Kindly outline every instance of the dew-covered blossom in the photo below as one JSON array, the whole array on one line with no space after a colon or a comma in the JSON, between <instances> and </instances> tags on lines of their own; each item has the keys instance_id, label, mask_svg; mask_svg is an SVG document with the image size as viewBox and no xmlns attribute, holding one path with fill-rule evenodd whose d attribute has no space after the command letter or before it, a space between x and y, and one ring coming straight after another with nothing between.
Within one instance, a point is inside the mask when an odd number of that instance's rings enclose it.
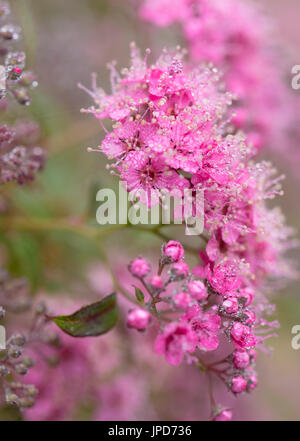
<instances>
[{"instance_id":1,"label":"dew-covered blossom","mask_svg":"<svg viewBox=\"0 0 300 441\"><path fill-rule=\"evenodd\" d=\"M171 364L175 366L179 365L183 359L183 355L185 354L194 352L197 344L197 336L190 325L186 323L171 323L165 327L164 333L158 336L155 343L155 351L159 354L164 354L167 361Z\"/></svg>"},{"instance_id":2,"label":"dew-covered blossom","mask_svg":"<svg viewBox=\"0 0 300 441\"><path fill-rule=\"evenodd\" d=\"M146 190L139 200L148 207L159 202L159 191L187 188L193 191L200 189L204 192L204 232L199 236L203 245L194 251L199 258L199 264L190 269L185 261L184 245L174 239L162 245L157 274L150 272L150 265L140 256L129 265L130 273L140 280L145 300L143 306L154 318L147 331L157 324L161 327L154 346L156 353L164 355L169 364L178 365L185 361L200 366L203 372L213 371L229 390L236 394L254 389L257 383L254 368L256 356L255 348L261 348L265 340L275 334L278 323L267 319L274 309L265 296L275 282L294 276L294 270L284 253L294 245L291 229L285 226L284 219L278 208L269 208L267 201L282 193L281 184L282 176L276 177L276 171L269 162L254 163L256 150L251 142L240 133L230 133L228 125L232 95L219 88L219 78L215 70L205 67L185 68L181 52L167 52L154 64L148 67L147 56L143 60L133 44L131 67L118 74L114 65L111 66L112 94L108 95L94 84L91 93L96 105L87 110L100 120L109 119L114 123L111 132L107 132L100 150L113 161L112 166L119 177L127 182L128 189L137 193L142 189ZM230 344L231 351L225 359L207 363L205 353L210 352L213 356L222 350L224 339ZM154 191L154 200L146 200L145 194Z\"/></svg>"},{"instance_id":3,"label":"dew-covered blossom","mask_svg":"<svg viewBox=\"0 0 300 441\"><path fill-rule=\"evenodd\" d=\"M184 40L187 47L190 59L193 64L204 62L212 63L223 72L227 90L236 94L238 98L235 104L232 125L236 130L243 129L247 134L249 140L257 151L265 147L281 150L285 155L294 161L299 158L299 154L294 147L294 141L291 135L299 124L296 115L295 107L299 107L299 99L293 95L286 80L287 73L290 70L288 60L284 61L274 26L270 19L264 13L258 3L251 0L175 0L141 0L139 13L141 18L161 27L165 27L177 23L181 28Z\"/></svg>"},{"instance_id":4,"label":"dew-covered blossom","mask_svg":"<svg viewBox=\"0 0 300 441\"><path fill-rule=\"evenodd\" d=\"M93 82L93 91L88 91L95 101L95 106L84 111L92 113L100 122L105 119L111 119L114 123L112 132L108 132L100 147L101 151L114 162L108 168L114 167L115 171L127 185L127 189L146 205L150 206L158 204L163 191L171 192L175 190L182 192L192 186L197 187L201 181L212 180L220 184L229 179L223 168L233 166L237 163L233 153L239 149L246 155L247 149L240 138L219 138L223 128L222 119L232 98L230 94L219 91L217 85L218 76L213 70L206 68L186 71L182 64L182 52L164 53L154 65L147 67L147 57L143 60L133 44L131 68L122 70L122 78L117 72L114 65L111 66L112 94L108 95ZM174 258L181 260L181 251L174 248ZM195 175L193 183L190 178L184 177L184 173ZM173 249L170 244L166 251L172 253Z\"/></svg>"}]
</instances>

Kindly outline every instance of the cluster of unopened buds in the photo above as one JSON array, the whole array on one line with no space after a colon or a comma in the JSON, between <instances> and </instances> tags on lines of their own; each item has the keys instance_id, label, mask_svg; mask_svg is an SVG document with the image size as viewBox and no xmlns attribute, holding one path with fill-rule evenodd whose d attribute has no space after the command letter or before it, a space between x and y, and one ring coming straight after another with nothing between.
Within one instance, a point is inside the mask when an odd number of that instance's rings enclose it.
<instances>
[{"instance_id":1,"label":"cluster of unopened buds","mask_svg":"<svg viewBox=\"0 0 300 441\"><path fill-rule=\"evenodd\" d=\"M16 405L22 410L33 406L38 392L35 386L19 381L18 378L27 374L29 370L34 364L34 359L26 354L28 347L34 342L48 340L42 331L43 319L40 319L39 307L33 308L26 281L22 279L13 279L4 269L0 268L0 320L5 319L5 314L22 314L18 324L21 324L25 313L34 311L32 320L29 326L24 321L22 333L14 333L5 341L6 349L0 350L0 384L3 389L6 403ZM42 149L36 145L40 134L39 126L35 123L28 121L19 121L12 128L5 124L0 124L0 184L4 184L10 181L14 181L20 184L33 180L37 171L42 169L45 159L45 155ZM4 112L9 104L5 97L11 95L21 105L30 105L29 89L36 87L37 83L35 75L31 72L25 70L25 53L16 49L15 44L20 38L20 27L5 22L10 13L9 3L0 1L0 57L2 61L0 65L0 100L1 112ZM0 211L5 212L7 205L3 199Z\"/></svg>"},{"instance_id":2,"label":"cluster of unopened buds","mask_svg":"<svg viewBox=\"0 0 300 441\"><path fill-rule=\"evenodd\" d=\"M141 306L130 310L127 317L127 326L140 331L145 331L156 321L161 328L155 342L155 349L157 353L165 355L167 362L173 365L179 365L184 359L190 363L194 363L209 375L214 374L236 395L246 392L250 392L257 387L257 377L254 369L256 357L255 347L263 342L259 329L267 323L256 313L252 303L254 298L252 292L248 290L238 289L230 294L224 294L213 290L214 279L200 279L192 275L187 264L184 260L184 249L180 242L172 240L163 245L157 274L151 275L151 268L149 263L141 257L134 259L129 266L130 273L139 280L143 291ZM222 335L230 342L230 354L215 362L205 362L205 356L207 352L215 351L219 348ZM227 409L221 409L212 402L212 419L231 419L231 411Z\"/></svg>"},{"instance_id":3,"label":"cluster of unopened buds","mask_svg":"<svg viewBox=\"0 0 300 441\"><path fill-rule=\"evenodd\" d=\"M0 185L14 180L20 184L33 180L37 171L41 170L45 161L45 154L43 150L36 145L39 137L39 128L37 124L26 121L15 124L15 127L9 127L5 124L0 125ZM29 90L37 86L37 81L35 76L32 72L25 70L26 54L22 51L18 51L13 48L13 44L20 39L20 29L16 26L8 24L4 24L0 29L0 57L3 60L0 66L0 101L1 111L6 110L8 103L5 97L9 95L15 98L17 102L23 105L29 105L30 101ZM0 2L0 19L3 23L11 11L8 2Z\"/></svg>"},{"instance_id":4,"label":"cluster of unopened buds","mask_svg":"<svg viewBox=\"0 0 300 441\"><path fill-rule=\"evenodd\" d=\"M13 279L3 270L1 270L0 281L1 294L0 299L2 306L0 308L0 320L4 319L7 311L8 315L14 314L18 319L19 327L21 321L22 332L16 332L11 335L5 343L5 349L0 350L0 381L1 387L4 392L5 402L10 405L16 405L21 411L34 406L36 398L38 394L38 389L33 385L21 379L28 374L31 368L35 366L35 355L41 356L45 348L49 346L55 348L59 348L59 335L48 330L46 326L48 322L45 316L47 308L44 302L40 302L35 305L29 300L28 291L28 286L24 280ZM26 312L30 316L29 323L24 318ZM49 364L53 364L53 359L48 359L44 356L45 359Z\"/></svg>"},{"instance_id":5,"label":"cluster of unopened buds","mask_svg":"<svg viewBox=\"0 0 300 441\"><path fill-rule=\"evenodd\" d=\"M0 2L0 19L3 23L0 29L0 56L2 59L2 63L0 66L0 89L1 97L4 98L7 92L15 98L22 105L30 105L29 89L33 88L37 86L37 81L35 75L30 71L25 70L26 54L22 51L15 50L14 45L21 37L21 29L17 26L5 23L6 19L10 13L10 5L6 2Z\"/></svg>"},{"instance_id":6,"label":"cluster of unopened buds","mask_svg":"<svg viewBox=\"0 0 300 441\"><path fill-rule=\"evenodd\" d=\"M19 184L23 184L34 179L36 173L42 169L45 161L45 152L34 142L37 142L39 135L39 129L37 125L26 121L18 124L11 128L4 124L0 126L0 163L1 167L0 176L0 183L4 184L11 181L15 181Z\"/></svg>"}]
</instances>

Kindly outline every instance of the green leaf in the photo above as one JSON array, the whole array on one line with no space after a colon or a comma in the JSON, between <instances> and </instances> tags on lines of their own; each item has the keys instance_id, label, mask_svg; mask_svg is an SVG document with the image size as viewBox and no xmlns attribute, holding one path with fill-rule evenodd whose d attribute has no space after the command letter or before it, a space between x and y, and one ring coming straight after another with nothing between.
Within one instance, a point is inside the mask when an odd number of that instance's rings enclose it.
<instances>
[{"instance_id":1,"label":"green leaf","mask_svg":"<svg viewBox=\"0 0 300 441\"><path fill-rule=\"evenodd\" d=\"M139 288L135 287L135 293L136 299L137 299L139 303L144 304L144 295L143 293Z\"/></svg>"},{"instance_id":2,"label":"green leaf","mask_svg":"<svg viewBox=\"0 0 300 441\"><path fill-rule=\"evenodd\" d=\"M117 319L116 293L113 293L100 301L87 306L85 306L71 315L67 316L63 316L47 317L50 319L64 332L74 337L86 337L102 335L112 329L116 323Z\"/></svg>"}]
</instances>

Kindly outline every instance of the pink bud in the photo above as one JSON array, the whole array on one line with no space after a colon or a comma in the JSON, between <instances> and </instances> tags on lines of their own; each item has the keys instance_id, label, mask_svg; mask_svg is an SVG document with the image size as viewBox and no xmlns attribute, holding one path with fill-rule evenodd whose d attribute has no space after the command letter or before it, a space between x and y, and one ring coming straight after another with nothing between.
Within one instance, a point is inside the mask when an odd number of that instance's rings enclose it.
<instances>
[{"instance_id":1,"label":"pink bud","mask_svg":"<svg viewBox=\"0 0 300 441\"><path fill-rule=\"evenodd\" d=\"M239 304L236 298L234 297L228 297L222 304L223 307L228 314L233 314L237 312L239 308Z\"/></svg>"},{"instance_id":2,"label":"pink bud","mask_svg":"<svg viewBox=\"0 0 300 441\"><path fill-rule=\"evenodd\" d=\"M248 383L248 390L253 390L257 387L258 381L257 376L254 374L253 374L249 376Z\"/></svg>"},{"instance_id":3,"label":"pink bud","mask_svg":"<svg viewBox=\"0 0 300 441\"><path fill-rule=\"evenodd\" d=\"M247 367L250 363L250 358L249 354L245 351L235 351L233 355L233 362L234 366L238 369L243 369Z\"/></svg>"},{"instance_id":4,"label":"pink bud","mask_svg":"<svg viewBox=\"0 0 300 441\"><path fill-rule=\"evenodd\" d=\"M247 385L247 381L241 376L236 376L238 377L233 377L231 383L231 391L236 394L242 393L246 389Z\"/></svg>"},{"instance_id":5,"label":"pink bud","mask_svg":"<svg viewBox=\"0 0 300 441\"><path fill-rule=\"evenodd\" d=\"M138 257L131 262L129 266L129 270L133 276L137 277L138 278L142 278L146 276L149 272L150 270L150 266L144 258Z\"/></svg>"},{"instance_id":6,"label":"pink bud","mask_svg":"<svg viewBox=\"0 0 300 441\"><path fill-rule=\"evenodd\" d=\"M171 240L164 246L163 251L163 253L165 257L169 258L171 262L177 262L181 260L184 256L184 250L180 242Z\"/></svg>"},{"instance_id":7,"label":"pink bud","mask_svg":"<svg viewBox=\"0 0 300 441\"><path fill-rule=\"evenodd\" d=\"M245 288L240 290L240 297L245 299L245 306L249 306L252 302L254 298L255 295L253 290L250 288Z\"/></svg>"},{"instance_id":8,"label":"pink bud","mask_svg":"<svg viewBox=\"0 0 300 441\"><path fill-rule=\"evenodd\" d=\"M190 306L191 302L191 298L189 294L184 292L180 292L174 295L174 303L176 306L177 307L184 310L188 308Z\"/></svg>"},{"instance_id":9,"label":"pink bud","mask_svg":"<svg viewBox=\"0 0 300 441\"><path fill-rule=\"evenodd\" d=\"M135 308L137 309L132 310L128 313L127 320L127 325L129 328L133 328L139 331L143 331L147 328L150 323L151 319L151 314L147 311L145 309L139 308Z\"/></svg>"},{"instance_id":10,"label":"pink bud","mask_svg":"<svg viewBox=\"0 0 300 441\"><path fill-rule=\"evenodd\" d=\"M246 324L250 325L254 324L256 317L254 313L252 311L248 310L243 313L247 316L247 318L245 322Z\"/></svg>"},{"instance_id":11,"label":"pink bud","mask_svg":"<svg viewBox=\"0 0 300 441\"><path fill-rule=\"evenodd\" d=\"M198 280L195 280L188 283L188 290L191 295L193 299L198 300L202 300L207 298L208 296L206 289L206 288L203 282Z\"/></svg>"},{"instance_id":12,"label":"pink bud","mask_svg":"<svg viewBox=\"0 0 300 441\"><path fill-rule=\"evenodd\" d=\"M233 326L230 333L232 338L236 345L240 348L249 348L256 345L257 343L257 338L252 334L251 330L248 326L244 325L238 322L233 325Z\"/></svg>"},{"instance_id":13,"label":"pink bud","mask_svg":"<svg viewBox=\"0 0 300 441\"><path fill-rule=\"evenodd\" d=\"M256 360L257 356L257 352L256 350L252 348L252 349L249 350L249 354L251 361L251 362Z\"/></svg>"},{"instance_id":14,"label":"pink bud","mask_svg":"<svg viewBox=\"0 0 300 441\"><path fill-rule=\"evenodd\" d=\"M178 262L173 264L171 271L172 273L173 274L178 277L182 278L186 278L187 277L189 273L189 269L188 265L184 262Z\"/></svg>"},{"instance_id":15,"label":"pink bud","mask_svg":"<svg viewBox=\"0 0 300 441\"><path fill-rule=\"evenodd\" d=\"M157 275L153 276L150 283L152 287L156 289L160 289L163 288L163 285L161 277Z\"/></svg>"},{"instance_id":16,"label":"pink bud","mask_svg":"<svg viewBox=\"0 0 300 441\"><path fill-rule=\"evenodd\" d=\"M227 409L222 409L213 419L213 421L231 421L232 419L232 414L231 410Z\"/></svg>"}]
</instances>

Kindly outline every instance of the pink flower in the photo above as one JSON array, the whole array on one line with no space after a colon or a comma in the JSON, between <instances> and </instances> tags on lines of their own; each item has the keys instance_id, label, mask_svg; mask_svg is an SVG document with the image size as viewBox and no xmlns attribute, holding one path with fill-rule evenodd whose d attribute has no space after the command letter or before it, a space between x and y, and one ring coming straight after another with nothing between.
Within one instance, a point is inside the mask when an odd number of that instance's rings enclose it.
<instances>
[{"instance_id":1,"label":"pink flower","mask_svg":"<svg viewBox=\"0 0 300 441\"><path fill-rule=\"evenodd\" d=\"M185 315L183 316L182 320L189 323L193 331L197 334L198 340L198 347L202 350L207 351L216 350L219 344L218 332L220 328L221 320L220 316L210 311L203 313L199 305L192 305L189 309Z\"/></svg>"},{"instance_id":2,"label":"pink flower","mask_svg":"<svg viewBox=\"0 0 300 441\"><path fill-rule=\"evenodd\" d=\"M141 308L137 308L132 310L128 313L127 320L127 325L129 328L133 328L139 331L144 331L149 325L151 321L151 314L147 311Z\"/></svg>"},{"instance_id":3,"label":"pink flower","mask_svg":"<svg viewBox=\"0 0 300 441\"><path fill-rule=\"evenodd\" d=\"M243 323L236 322L233 326L231 330L230 334L234 342L238 348L250 348L256 345L257 343L257 338L252 334L251 330L252 329L247 326L242 324Z\"/></svg>"},{"instance_id":4,"label":"pink flower","mask_svg":"<svg viewBox=\"0 0 300 441\"><path fill-rule=\"evenodd\" d=\"M129 152L119 168L120 170L121 179L126 181L129 191L133 192L134 196L141 201L142 205L151 206L156 205L160 202L161 190L183 189L189 186L188 181L183 178L175 171L169 168L164 160L162 156L152 157L142 150Z\"/></svg>"},{"instance_id":5,"label":"pink flower","mask_svg":"<svg viewBox=\"0 0 300 441\"><path fill-rule=\"evenodd\" d=\"M241 286L241 281L239 277L239 273L237 261L229 260L223 263L219 264L214 267L212 275L210 279L210 283L215 290L222 295L226 295L227 293L231 293L237 290Z\"/></svg>"},{"instance_id":6,"label":"pink flower","mask_svg":"<svg viewBox=\"0 0 300 441\"><path fill-rule=\"evenodd\" d=\"M183 259L184 255L184 250L180 242L172 240L171 240L164 246L163 251L163 255L168 258L171 262L177 262Z\"/></svg>"},{"instance_id":7,"label":"pink flower","mask_svg":"<svg viewBox=\"0 0 300 441\"><path fill-rule=\"evenodd\" d=\"M180 364L182 360L185 353L191 353L195 351L198 339L195 333L188 324L184 323L174 323L176 322L168 324L163 333L156 338L155 345L155 350L158 354L165 355L167 362L175 366Z\"/></svg>"}]
</instances>

